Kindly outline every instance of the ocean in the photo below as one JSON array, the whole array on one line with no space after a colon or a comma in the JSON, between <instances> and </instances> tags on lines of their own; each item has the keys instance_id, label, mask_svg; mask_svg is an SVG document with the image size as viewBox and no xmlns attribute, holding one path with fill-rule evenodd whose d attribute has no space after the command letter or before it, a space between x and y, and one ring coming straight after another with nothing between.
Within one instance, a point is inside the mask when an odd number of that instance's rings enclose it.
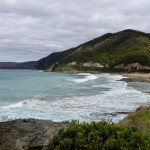
<instances>
[{"instance_id":1,"label":"ocean","mask_svg":"<svg viewBox=\"0 0 150 150\"><path fill-rule=\"evenodd\" d=\"M130 112L134 110L141 105L144 105L150 102L150 95L144 92L140 88L136 89L133 82L133 86L129 86L125 81L120 81L123 77L122 75L110 74L101 74L79 73L78 74L56 73L28 70L0 70L0 121L11 120L21 118L31 118L47 120L60 121L76 120L89 122L94 121L98 121L104 119L108 121L118 122L119 121L126 116L126 112Z\"/></svg>"}]
</instances>

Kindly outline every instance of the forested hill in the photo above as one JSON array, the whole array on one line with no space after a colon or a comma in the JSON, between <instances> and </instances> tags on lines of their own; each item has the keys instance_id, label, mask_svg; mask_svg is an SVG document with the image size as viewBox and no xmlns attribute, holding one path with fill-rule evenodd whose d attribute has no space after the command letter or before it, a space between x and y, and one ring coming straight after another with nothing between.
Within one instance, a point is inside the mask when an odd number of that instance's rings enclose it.
<instances>
[{"instance_id":1,"label":"forested hill","mask_svg":"<svg viewBox=\"0 0 150 150\"><path fill-rule=\"evenodd\" d=\"M53 53L46 57L38 61L36 68L37 69L47 70L52 71L90 71L94 70L101 71L108 71L112 70L117 71L121 71L125 70L130 71L149 71L150 69L150 34L146 34L146 33L129 29L128 30L124 30L116 33L109 33L105 34L102 36L85 43L80 45L77 47L61 52Z\"/></svg>"}]
</instances>

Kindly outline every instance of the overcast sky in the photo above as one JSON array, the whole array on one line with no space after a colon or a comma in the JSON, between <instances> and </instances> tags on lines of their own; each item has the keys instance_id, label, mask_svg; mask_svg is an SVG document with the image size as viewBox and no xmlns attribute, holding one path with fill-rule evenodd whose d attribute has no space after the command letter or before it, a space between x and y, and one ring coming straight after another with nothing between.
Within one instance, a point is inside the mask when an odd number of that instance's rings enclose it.
<instances>
[{"instance_id":1,"label":"overcast sky","mask_svg":"<svg viewBox=\"0 0 150 150\"><path fill-rule=\"evenodd\" d=\"M150 0L0 0L0 61L20 61L37 60L53 52L57 51L61 51L70 48L108 32L114 32L129 28L139 30L146 32L150 32Z\"/></svg>"}]
</instances>

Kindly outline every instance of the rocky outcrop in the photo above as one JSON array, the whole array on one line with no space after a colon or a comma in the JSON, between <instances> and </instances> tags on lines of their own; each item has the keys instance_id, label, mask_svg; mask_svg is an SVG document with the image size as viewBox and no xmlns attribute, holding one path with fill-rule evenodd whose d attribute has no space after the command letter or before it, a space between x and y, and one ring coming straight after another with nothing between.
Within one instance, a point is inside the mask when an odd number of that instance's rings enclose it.
<instances>
[{"instance_id":1,"label":"rocky outcrop","mask_svg":"<svg viewBox=\"0 0 150 150\"><path fill-rule=\"evenodd\" d=\"M115 65L115 69L124 69L125 66L123 62L122 64L120 64L116 66Z\"/></svg>"},{"instance_id":2,"label":"rocky outcrop","mask_svg":"<svg viewBox=\"0 0 150 150\"><path fill-rule=\"evenodd\" d=\"M83 67L88 67L101 68L106 67L101 64L96 62L95 63L93 62L80 63L74 62L70 62L72 63L67 64L70 65L77 66L75 65Z\"/></svg>"},{"instance_id":3,"label":"rocky outcrop","mask_svg":"<svg viewBox=\"0 0 150 150\"><path fill-rule=\"evenodd\" d=\"M121 64L120 64L114 67L117 69L121 69L130 70L134 69L135 70L150 70L150 67L149 66L145 66L138 63L134 63L126 65L123 63Z\"/></svg>"},{"instance_id":4,"label":"rocky outcrop","mask_svg":"<svg viewBox=\"0 0 150 150\"><path fill-rule=\"evenodd\" d=\"M59 122L61 123L45 120L27 119L19 119L19 120L4 122L0 122L0 150L41 150L47 147L50 141L58 132L61 128L66 127L68 124L68 122Z\"/></svg>"},{"instance_id":5,"label":"rocky outcrop","mask_svg":"<svg viewBox=\"0 0 150 150\"><path fill-rule=\"evenodd\" d=\"M86 67L92 67L99 68L103 68L104 66L99 63L87 62L88 63L83 63L83 66Z\"/></svg>"},{"instance_id":6,"label":"rocky outcrop","mask_svg":"<svg viewBox=\"0 0 150 150\"><path fill-rule=\"evenodd\" d=\"M69 65L77 65L77 63L76 62L73 62L69 63Z\"/></svg>"},{"instance_id":7,"label":"rocky outcrop","mask_svg":"<svg viewBox=\"0 0 150 150\"><path fill-rule=\"evenodd\" d=\"M54 63L47 71L54 72L56 69L58 65L58 62Z\"/></svg>"},{"instance_id":8,"label":"rocky outcrop","mask_svg":"<svg viewBox=\"0 0 150 150\"><path fill-rule=\"evenodd\" d=\"M145 66L138 63L132 63L134 64L129 64L124 67L124 69L130 69L135 68L137 70L141 70L146 69L150 70L150 67L149 66Z\"/></svg>"}]
</instances>

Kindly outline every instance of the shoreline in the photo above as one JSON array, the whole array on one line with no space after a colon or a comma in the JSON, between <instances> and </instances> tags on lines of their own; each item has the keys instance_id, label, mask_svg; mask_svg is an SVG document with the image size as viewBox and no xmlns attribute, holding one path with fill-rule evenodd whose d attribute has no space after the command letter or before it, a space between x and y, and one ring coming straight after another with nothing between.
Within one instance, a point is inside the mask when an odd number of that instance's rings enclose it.
<instances>
[{"instance_id":1,"label":"shoreline","mask_svg":"<svg viewBox=\"0 0 150 150\"><path fill-rule=\"evenodd\" d=\"M150 83L150 73L123 73L120 75L123 75L124 79L123 77L122 81L131 82L146 82Z\"/></svg>"},{"instance_id":2,"label":"shoreline","mask_svg":"<svg viewBox=\"0 0 150 150\"><path fill-rule=\"evenodd\" d=\"M65 72L62 73L76 74L81 73L98 74L106 74L104 73L109 74L116 75L114 74L118 75L122 75L123 77L124 78L120 80L122 81L131 82L149 82L150 84L150 73L146 73L140 72L142 73L137 72L133 73L117 72L106 72L92 71L69 71ZM50 71L45 71L48 72Z\"/></svg>"},{"instance_id":3,"label":"shoreline","mask_svg":"<svg viewBox=\"0 0 150 150\"><path fill-rule=\"evenodd\" d=\"M43 147L47 147L49 143L58 132L61 128L66 128L69 124L70 123L66 121L62 122L54 122L50 120L30 119L19 119L11 121L1 122L0 123L0 149L3 150L7 150L11 147L12 150L19 150L30 149L34 148L39 149ZM150 89L150 88L145 87L147 83L150 87L150 73L109 73L111 74L122 75L124 79L121 79L121 81L125 81L130 86L142 92L150 94ZM136 114L137 110L139 110L140 106L136 111L128 112L121 112L119 113L124 113L128 116L125 117L120 121L122 125L130 125L131 121L126 119L127 118L133 114ZM144 91L140 90L142 85L144 88ZM140 85L138 89L137 84ZM110 114L112 115L116 115L115 112L114 114ZM145 89L149 90L149 91L145 91Z\"/></svg>"},{"instance_id":4,"label":"shoreline","mask_svg":"<svg viewBox=\"0 0 150 150\"><path fill-rule=\"evenodd\" d=\"M127 74L123 74L122 73L123 77L120 81L123 81L127 83L129 87L135 88L134 89L139 91L143 93L145 93L149 95L150 95L150 73L133 73L129 74L125 73ZM146 104L149 105L150 105L150 101L149 103Z\"/></svg>"},{"instance_id":5,"label":"shoreline","mask_svg":"<svg viewBox=\"0 0 150 150\"><path fill-rule=\"evenodd\" d=\"M50 120L30 119L18 119L16 120L4 122L0 122L0 149L3 150L9 150L11 146L11 149L14 150L35 150L33 149L45 150L49 147L48 146L58 133L60 129L64 128L65 129L71 123L69 122L54 122ZM150 112L150 107L144 106L140 106L140 107L135 110L135 111L128 113L128 115L119 122L116 124L128 127L135 125L140 129L142 128L132 120L132 116L136 116L140 113L143 113L144 116L146 111ZM145 125L148 122L144 122Z\"/></svg>"}]
</instances>

